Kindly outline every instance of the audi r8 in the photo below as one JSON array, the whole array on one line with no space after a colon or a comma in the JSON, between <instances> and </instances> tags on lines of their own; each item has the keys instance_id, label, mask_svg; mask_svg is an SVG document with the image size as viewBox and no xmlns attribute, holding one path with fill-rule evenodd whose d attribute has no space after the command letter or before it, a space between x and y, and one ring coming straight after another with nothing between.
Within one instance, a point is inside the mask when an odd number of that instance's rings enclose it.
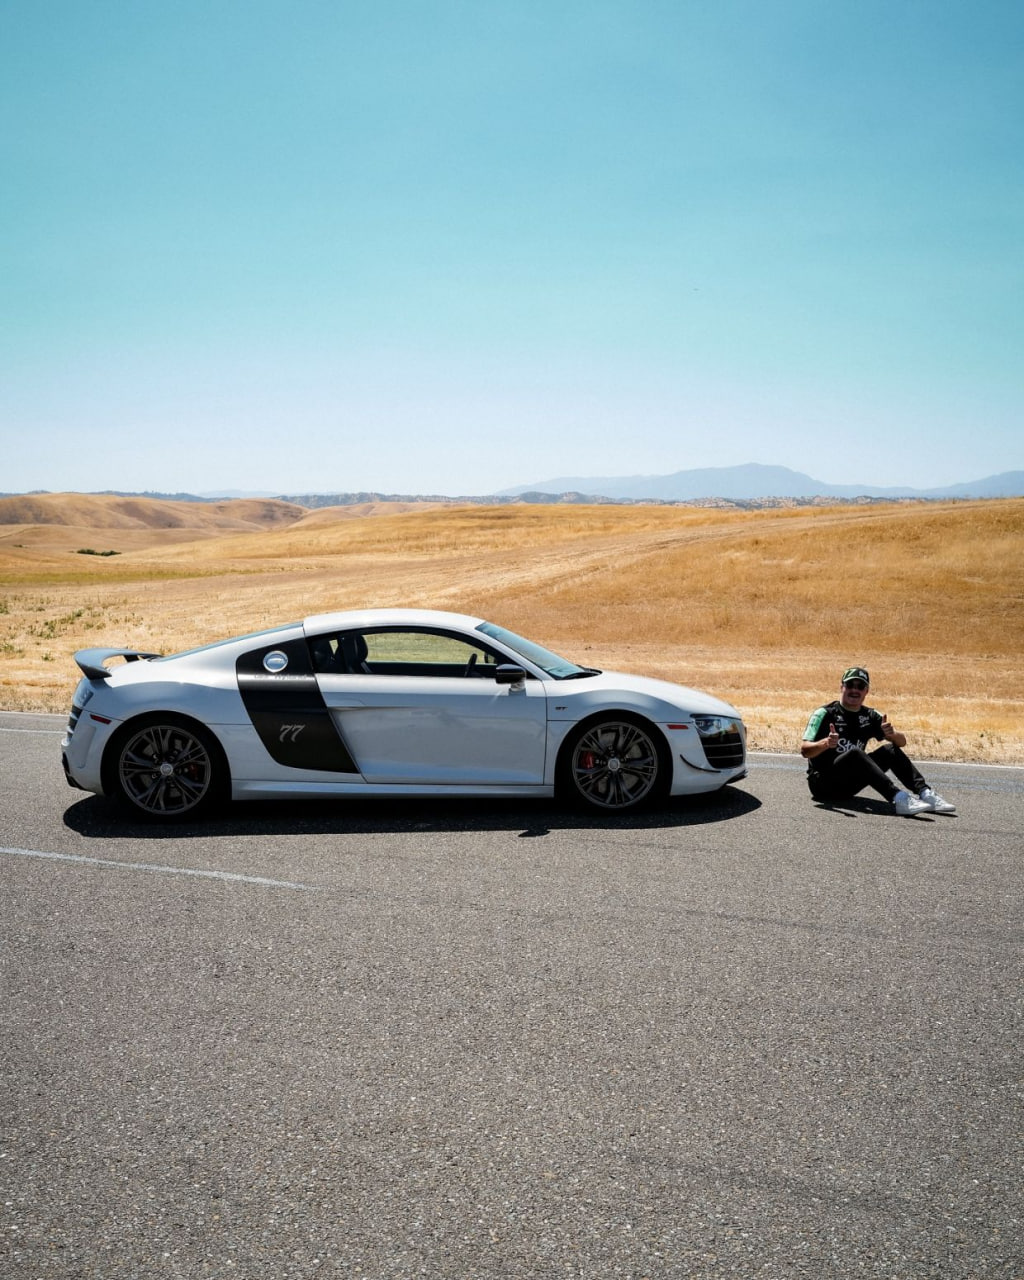
<instances>
[{"instance_id":1,"label":"audi r8","mask_svg":"<svg viewBox=\"0 0 1024 1280\"><path fill-rule=\"evenodd\" d=\"M711 696L673 683L580 666L495 624L460 614L420 610L369 610L325 614L169 656L124 649L88 649L74 655L81 673L62 746L64 771L71 786L111 798L130 816L168 820L191 819L224 799L378 796L570 797L603 812L623 812L661 798L714 791L746 775L745 728L735 708Z\"/></svg>"}]
</instances>

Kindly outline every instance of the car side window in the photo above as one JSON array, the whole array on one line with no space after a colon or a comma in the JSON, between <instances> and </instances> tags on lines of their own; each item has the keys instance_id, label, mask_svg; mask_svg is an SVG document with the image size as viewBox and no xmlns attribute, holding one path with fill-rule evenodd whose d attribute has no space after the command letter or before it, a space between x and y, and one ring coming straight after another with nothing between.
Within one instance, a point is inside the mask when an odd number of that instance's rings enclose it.
<instances>
[{"instance_id":1,"label":"car side window","mask_svg":"<svg viewBox=\"0 0 1024 1280\"><path fill-rule=\"evenodd\" d=\"M389 628L376 631L348 632L312 638L310 647L314 668L319 673L332 673L459 678L493 678L496 667L507 660L485 646L448 633L425 630Z\"/></svg>"},{"instance_id":2,"label":"car side window","mask_svg":"<svg viewBox=\"0 0 1024 1280\"><path fill-rule=\"evenodd\" d=\"M313 670L318 673L343 672L345 668L339 647L338 636L316 636L309 641L309 646Z\"/></svg>"}]
</instances>

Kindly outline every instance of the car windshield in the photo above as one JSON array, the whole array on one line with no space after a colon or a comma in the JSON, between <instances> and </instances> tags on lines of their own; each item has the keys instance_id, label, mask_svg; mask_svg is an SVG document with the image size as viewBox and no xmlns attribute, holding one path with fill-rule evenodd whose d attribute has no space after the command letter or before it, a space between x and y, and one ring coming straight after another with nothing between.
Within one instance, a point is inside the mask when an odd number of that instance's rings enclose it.
<instances>
[{"instance_id":1,"label":"car windshield","mask_svg":"<svg viewBox=\"0 0 1024 1280\"><path fill-rule=\"evenodd\" d=\"M486 635L497 640L542 670L550 677L557 680L578 679L600 674L596 669L581 667L557 655L537 644L499 626L485 622L478 625L477 630Z\"/></svg>"}]
</instances>

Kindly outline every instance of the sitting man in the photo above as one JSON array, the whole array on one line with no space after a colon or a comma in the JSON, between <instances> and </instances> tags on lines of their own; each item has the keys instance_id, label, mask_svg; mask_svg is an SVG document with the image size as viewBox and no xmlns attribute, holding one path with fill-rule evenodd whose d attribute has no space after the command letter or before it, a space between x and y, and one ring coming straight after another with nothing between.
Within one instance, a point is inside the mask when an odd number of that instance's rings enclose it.
<instances>
[{"instance_id":1,"label":"sitting man","mask_svg":"<svg viewBox=\"0 0 1024 1280\"><path fill-rule=\"evenodd\" d=\"M903 749L906 745L906 736L895 730L887 716L863 704L870 684L868 672L860 667L851 667L843 675L839 699L817 709L810 717L801 746L801 754L808 762L808 786L814 798L827 802L845 800L869 786L892 803L897 814L907 816L928 813L952 814L956 807L932 790ZM883 745L869 753L864 749L869 740L881 740ZM888 775L891 771L902 785L901 790Z\"/></svg>"}]
</instances>

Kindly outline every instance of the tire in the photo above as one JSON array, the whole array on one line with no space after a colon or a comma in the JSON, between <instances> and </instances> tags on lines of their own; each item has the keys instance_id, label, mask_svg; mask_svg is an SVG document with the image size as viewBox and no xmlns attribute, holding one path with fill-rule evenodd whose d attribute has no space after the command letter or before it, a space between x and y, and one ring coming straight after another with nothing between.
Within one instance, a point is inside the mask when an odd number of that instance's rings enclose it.
<instances>
[{"instance_id":1,"label":"tire","mask_svg":"<svg viewBox=\"0 0 1024 1280\"><path fill-rule=\"evenodd\" d=\"M220 746L209 732L194 721L165 712L137 719L125 726L111 743L105 762L104 790L121 809L138 818L172 822L195 818L209 812L226 795L228 778L227 764Z\"/></svg>"},{"instance_id":2,"label":"tire","mask_svg":"<svg viewBox=\"0 0 1024 1280\"><path fill-rule=\"evenodd\" d=\"M566 741L559 762L560 792L572 800L603 812L621 812L642 807L664 796L670 784L670 763L666 748L654 726L640 718L624 713L609 713L579 726Z\"/></svg>"}]
</instances>

